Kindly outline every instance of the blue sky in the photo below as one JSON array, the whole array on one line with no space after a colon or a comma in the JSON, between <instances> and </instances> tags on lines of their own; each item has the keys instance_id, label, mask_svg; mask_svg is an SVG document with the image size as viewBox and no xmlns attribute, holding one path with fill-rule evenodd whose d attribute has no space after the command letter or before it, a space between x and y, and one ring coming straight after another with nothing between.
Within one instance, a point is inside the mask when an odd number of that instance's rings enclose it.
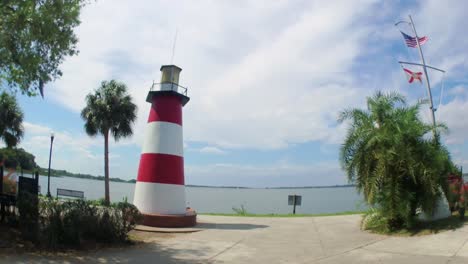
<instances>
[{"instance_id":1,"label":"blue sky","mask_svg":"<svg viewBox=\"0 0 468 264\"><path fill-rule=\"evenodd\" d=\"M365 97L379 90L402 92L412 102L425 96L425 86L418 84L409 85L397 60L419 61L417 50L406 48L394 23L412 14L420 34L429 36L429 42L423 46L427 63L446 70L444 97L435 117L448 125L451 132L443 137L458 165L468 166L468 119L464 116L468 111L466 33L464 12L468 7L466 1L381 1L196 1L131 1L101 0L86 6L81 16L82 24L77 28L79 55L66 60L62 66L64 77L47 85L44 99L17 96L24 111L26 135L21 145L35 155L40 166L47 167L50 130L55 132L53 168L103 175L103 137L90 138L85 134L79 112L83 108L85 95L97 87L101 80L117 79L125 82L139 109L133 137L110 144L110 176L131 179L136 177L143 135L149 108L145 98L152 81L160 78L159 66L170 63L174 34L178 30L174 63L182 68L180 84L188 87L191 100L184 108L184 145L186 184L256 186L301 186L347 184L346 178L339 165L338 152L347 124L336 124L337 114L346 107L365 107ZM442 83L442 74L430 72L435 100L438 104ZM425 108L422 116L428 120L429 113ZM410 32L403 24L401 29Z\"/></svg>"}]
</instances>

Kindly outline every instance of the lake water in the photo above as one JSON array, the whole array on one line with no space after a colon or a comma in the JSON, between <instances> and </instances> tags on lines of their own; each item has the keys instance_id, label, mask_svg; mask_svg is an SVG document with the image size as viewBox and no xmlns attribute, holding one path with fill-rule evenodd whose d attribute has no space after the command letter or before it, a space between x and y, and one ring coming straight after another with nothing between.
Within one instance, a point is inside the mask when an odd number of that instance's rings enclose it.
<instances>
[{"instance_id":1,"label":"lake water","mask_svg":"<svg viewBox=\"0 0 468 264\"><path fill-rule=\"evenodd\" d=\"M362 196L357 193L354 187L327 188L287 189L247 189L192 187L186 187L187 206L194 208L198 213L233 213L232 207L239 207L243 205L249 213L262 214L283 214L292 213L292 206L288 206L288 195L296 194L302 196L302 205L296 207L296 213L301 214L335 213L337 212L361 210L365 209ZM59 188L83 191L86 199L98 199L104 196L104 182L95 180L83 179L68 177L51 177L51 194L55 197L57 187ZM128 183L110 182L110 195L112 201L122 201L126 196L129 202L133 201L135 183ZM47 177L41 176L40 178L41 194L47 194Z\"/></svg>"}]
</instances>

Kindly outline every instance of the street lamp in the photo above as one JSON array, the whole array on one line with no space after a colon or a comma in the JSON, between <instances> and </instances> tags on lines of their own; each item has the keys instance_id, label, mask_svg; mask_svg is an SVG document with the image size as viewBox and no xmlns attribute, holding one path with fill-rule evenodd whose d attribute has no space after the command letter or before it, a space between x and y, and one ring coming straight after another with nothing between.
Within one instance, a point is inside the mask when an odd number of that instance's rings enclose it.
<instances>
[{"instance_id":1,"label":"street lamp","mask_svg":"<svg viewBox=\"0 0 468 264\"><path fill-rule=\"evenodd\" d=\"M51 133L51 137L50 150L49 160L48 175L48 184L47 189L48 189L47 193L47 197L51 197L50 188L50 179L51 165L51 161L52 149L54 137L54 133Z\"/></svg>"}]
</instances>

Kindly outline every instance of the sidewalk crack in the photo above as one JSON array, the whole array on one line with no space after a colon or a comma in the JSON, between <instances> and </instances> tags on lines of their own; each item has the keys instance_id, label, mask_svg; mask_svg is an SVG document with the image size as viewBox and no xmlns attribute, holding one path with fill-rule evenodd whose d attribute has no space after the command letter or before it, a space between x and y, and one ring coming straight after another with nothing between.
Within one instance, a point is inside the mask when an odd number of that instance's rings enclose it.
<instances>
[{"instance_id":1,"label":"sidewalk crack","mask_svg":"<svg viewBox=\"0 0 468 264\"><path fill-rule=\"evenodd\" d=\"M450 256L446 263L450 263L453 258L457 257L458 254L468 241L468 239L466 239L462 244L451 257Z\"/></svg>"},{"instance_id":2,"label":"sidewalk crack","mask_svg":"<svg viewBox=\"0 0 468 264\"><path fill-rule=\"evenodd\" d=\"M315 220L317 219L313 218L313 226L319 240L320 245L323 255L327 256L326 255L326 252L324 247L323 242L320 235L319 231L317 227L316 221Z\"/></svg>"},{"instance_id":3,"label":"sidewalk crack","mask_svg":"<svg viewBox=\"0 0 468 264\"><path fill-rule=\"evenodd\" d=\"M368 246L384 240L388 239L388 237L386 237L373 241L370 242L354 248L347 250L346 251L331 255L322 257L320 258L314 259L314 261L318 261L326 259L333 257L342 255L353 251L359 249L361 249Z\"/></svg>"},{"instance_id":4,"label":"sidewalk crack","mask_svg":"<svg viewBox=\"0 0 468 264\"><path fill-rule=\"evenodd\" d=\"M207 259L208 260L212 260L222 254L226 252L234 247L243 241L245 239L240 239L240 240L234 243L230 246L229 246L223 250Z\"/></svg>"}]
</instances>

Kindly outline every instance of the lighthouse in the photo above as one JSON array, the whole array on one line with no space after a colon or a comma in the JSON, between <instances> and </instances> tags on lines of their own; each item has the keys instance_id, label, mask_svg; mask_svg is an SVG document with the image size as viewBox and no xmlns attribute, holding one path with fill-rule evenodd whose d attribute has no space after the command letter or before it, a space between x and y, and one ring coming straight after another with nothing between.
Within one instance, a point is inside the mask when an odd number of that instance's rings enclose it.
<instances>
[{"instance_id":1,"label":"lighthouse","mask_svg":"<svg viewBox=\"0 0 468 264\"><path fill-rule=\"evenodd\" d=\"M143 215L143 224L148 226L165 227L182 227L196 225L196 214L186 207L184 168L183 145L182 109L190 99L187 95L187 89L179 85L179 77L182 69L174 65L162 65L161 70L161 80L159 84L153 84L147 96L146 101L151 104L151 107L145 133L135 189L134 204Z\"/></svg>"}]
</instances>

